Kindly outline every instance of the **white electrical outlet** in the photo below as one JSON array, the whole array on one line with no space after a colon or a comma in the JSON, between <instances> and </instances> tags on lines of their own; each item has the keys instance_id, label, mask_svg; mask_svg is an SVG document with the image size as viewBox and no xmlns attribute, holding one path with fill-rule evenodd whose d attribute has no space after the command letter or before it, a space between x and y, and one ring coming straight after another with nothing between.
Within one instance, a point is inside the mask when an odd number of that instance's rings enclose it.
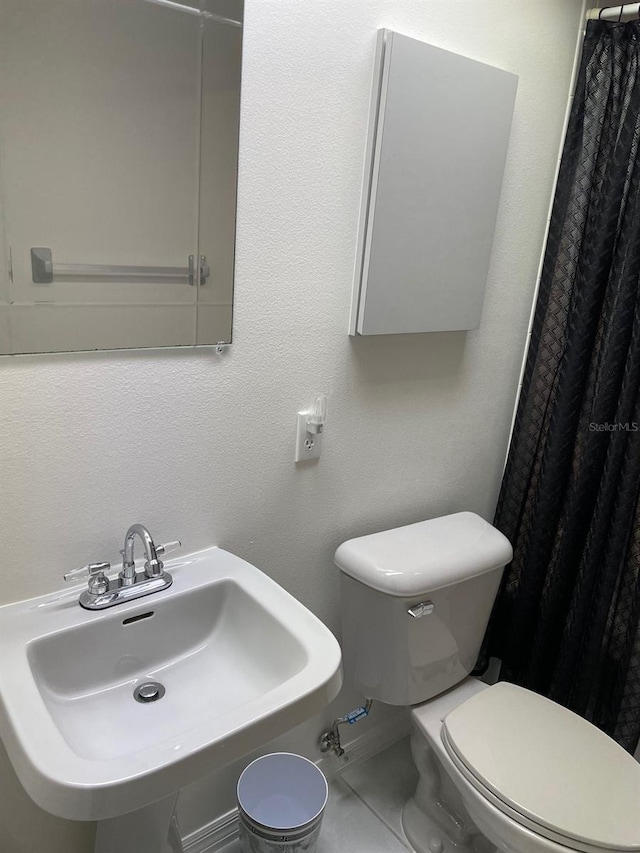
<instances>
[{"instance_id":1,"label":"white electrical outlet","mask_svg":"<svg viewBox=\"0 0 640 853\"><path fill-rule=\"evenodd\" d=\"M312 434L308 432L308 421L307 423L308 412L299 412L297 416L297 428L295 454L295 462L300 462L319 458L321 453L322 445L322 433Z\"/></svg>"}]
</instances>

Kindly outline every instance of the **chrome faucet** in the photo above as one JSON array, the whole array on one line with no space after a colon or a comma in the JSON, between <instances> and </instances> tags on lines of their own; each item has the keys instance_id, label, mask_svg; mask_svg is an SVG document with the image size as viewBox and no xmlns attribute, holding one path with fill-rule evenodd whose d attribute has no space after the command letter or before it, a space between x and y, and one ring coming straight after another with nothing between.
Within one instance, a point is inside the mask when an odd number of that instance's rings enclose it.
<instances>
[{"instance_id":1,"label":"chrome faucet","mask_svg":"<svg viewBox=\"0 0 640 853\"><path fill-rule=\"evenodd\" d=\"M93 563L63 575L66 582L89 575L89 587L80 594L79 603L82 607L92 610L100 610L169 588L173 581L172 576L164 570L164 563L158 558L182 546L179 540L156 546L147 528L140 524L134 524L127 531L121 553L123 557L122 569L116 579L108 579L105 574L112 568L108 562ZM145 560L143 571L136 572L134 557L134 543L136 535L142 540L145 552Z\"/></svg>"},{"instance_id":2,"label":"chrome faucet","mask_svg":"<svg viewBox=\"0 0 640 853\"><path fill-rule=\"evenodd\" d=\"M138 535L143 542L146 560L144 566L144 571L147 578L161 577L163 573L163 564L158 558L157 549L147 528L140 524L134 524L128 530L125 536L124 545L122 552L123 560L122 569L119 576L123 585L131 585L136 583L136 573L134 559L134 546L135 536ZM161 546L163 554L167 546Z\"/></svg>"}]
</instances>

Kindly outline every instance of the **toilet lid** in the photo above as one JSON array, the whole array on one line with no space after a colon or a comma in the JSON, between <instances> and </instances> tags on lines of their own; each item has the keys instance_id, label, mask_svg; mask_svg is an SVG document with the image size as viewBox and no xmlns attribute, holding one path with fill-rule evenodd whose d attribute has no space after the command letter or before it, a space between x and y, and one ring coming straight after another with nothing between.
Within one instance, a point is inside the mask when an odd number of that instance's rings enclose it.
<instances>
[{"instance_id":1,"label":"toilet lid","mask_svg":"<svg viewBox=\"0 0 640 853\"><path fill-rule=\"evenodd\" d=\"M443 740L447 749L466 768L465 776L490 792L492 802L513 817L514 813L523 816L525 825L535 825L537 834L556 839L575 849L601 848L618 851L640 851L640 765L621 747L597 728L572 712L544 697L506 682L501 682L475 695L450 712L443 721Z\"/></svg>"}]
</instances>

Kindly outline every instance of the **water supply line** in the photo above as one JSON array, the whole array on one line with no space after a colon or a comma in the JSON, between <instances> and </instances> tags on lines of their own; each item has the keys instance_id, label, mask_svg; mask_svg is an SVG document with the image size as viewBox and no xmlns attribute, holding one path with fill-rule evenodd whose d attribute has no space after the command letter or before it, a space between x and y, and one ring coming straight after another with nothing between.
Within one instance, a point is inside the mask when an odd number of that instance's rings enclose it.
<instances>
[{"instance_id":1,"label":"water supply line","mask_svg":"<svg viewBox=\"0 0 640 853\"><path fill-rule=\"evenodd\" d=\"M321 752L325 753L331 751L338 757L342 757L345 752L341 745L339 726L346 724L352 725L368 715L373 703L373 699L367 699L365 705L357 708L345 715L337 718L333 723L331 727L320 736L319 744Z\"/></svg>"}]
</instances>

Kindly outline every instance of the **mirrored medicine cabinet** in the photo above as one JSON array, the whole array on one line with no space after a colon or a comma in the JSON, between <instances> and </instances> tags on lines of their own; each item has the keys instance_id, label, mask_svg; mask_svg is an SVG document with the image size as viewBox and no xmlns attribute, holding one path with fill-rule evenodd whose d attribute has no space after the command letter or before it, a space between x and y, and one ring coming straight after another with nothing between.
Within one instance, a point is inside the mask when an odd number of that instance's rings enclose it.
<instances>
[{"instance_id":1,"label":"mirrored medicine cabinet","mask_svg":"<svg viewBox=\"0 0 640 853\"><path fill-rule=\"evenodd\" d=\"M205 345L231 341L242 42L243 0L0 0L0 354Z\"/></svg>"}]
</instances>

